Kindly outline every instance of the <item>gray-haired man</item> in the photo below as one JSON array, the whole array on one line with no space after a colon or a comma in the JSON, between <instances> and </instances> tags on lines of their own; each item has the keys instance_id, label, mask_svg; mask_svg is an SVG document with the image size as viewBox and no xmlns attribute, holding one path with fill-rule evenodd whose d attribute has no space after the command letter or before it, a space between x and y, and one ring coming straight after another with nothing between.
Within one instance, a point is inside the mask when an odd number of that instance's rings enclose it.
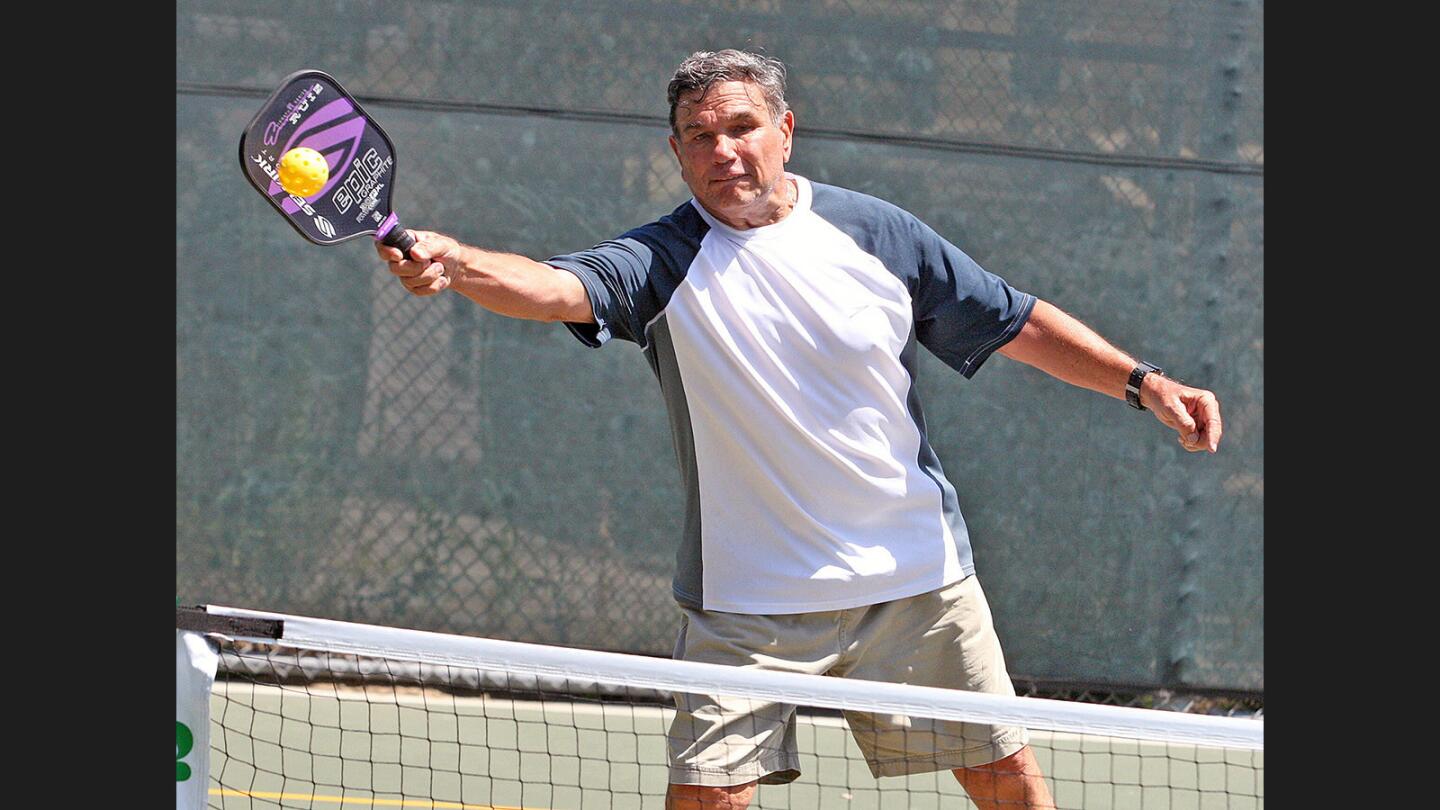
<instances>
[{"instance_id":1,"label":"gray-haired man","mask_svg":"<svg viewBox=\"0 0 1440 810\"><path fill-rule=\"evenodd\" d=\"M438 233L416 232L415 262L382 245L377 250L408 291L425 296L450 287L500 315L564 323L579 340L596 348L616 336L642 346L668 407L686 498L686 519L673 590L683 614L675 656L688 660L1013 694L954 493L929 442L914 382L918 344L968 378L996 351L1066 381L1149 409L1191 451L1216 451L1223 431L1218 402L1210 392L1181 385L1115 348L1076 320L986 271L912 215L883 201L787 173L796 118L784 101L784 68L776 60L729 49L686 58L670 82L671 146L693 198L661 219L591 248L541 261L469 247ZM799 774L790 706L684 695L670 730L670 808L745 808L759 783L787 783ZM1023 729L851 714L850 728L876 776L950 769L980 808L1054 807Z\"/></svg>"}]
</instances>

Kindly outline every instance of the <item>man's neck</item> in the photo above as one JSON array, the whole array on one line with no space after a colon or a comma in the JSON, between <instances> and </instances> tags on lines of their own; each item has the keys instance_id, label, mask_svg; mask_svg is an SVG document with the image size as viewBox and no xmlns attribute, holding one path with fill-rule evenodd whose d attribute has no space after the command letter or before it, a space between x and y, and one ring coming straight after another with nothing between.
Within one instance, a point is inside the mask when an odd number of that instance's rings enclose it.
<instances>
[{"instance_id":1,"label":"man's neck","mask_svg":"<svg viewBox=\"0 0 1440 810\"><path fill-rule=\"evenodd\" d=\"M757 200L756 204L734 217L723 215L707 208L710 214L724 224L737 230L747 230L778 223L791 214L798 203L799 189L796 181L787 175L781 177L774 187L771 193Z\"/></svg>"}]
</instances>

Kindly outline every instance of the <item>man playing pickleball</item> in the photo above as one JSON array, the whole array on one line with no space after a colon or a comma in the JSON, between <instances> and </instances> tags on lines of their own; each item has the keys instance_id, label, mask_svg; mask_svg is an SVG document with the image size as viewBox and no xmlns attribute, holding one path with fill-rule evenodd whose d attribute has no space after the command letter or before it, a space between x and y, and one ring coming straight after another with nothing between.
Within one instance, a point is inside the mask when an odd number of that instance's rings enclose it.
<instances>
[{"instance_id":1,"label":"man playing pickleball","mask_svg":"<svg viewBox=\"0 0 1440 810\"><path fill-rule=\"evenodd\" d=\"M996 351L1063 380L1131 403L1176 431L1186 451L1217 451L1223 430L1218 401L1211 392L1184 385L1126 354L1065 313L989 273L914 216L881 200L785 172L796 119L784 100L784 67L770 58L728 50L696 53L682 63L669 85L673 151L693 197L663 218L588 249L539 261L467 246L439 233L420 231L408 262L394 248L376 247L408 291L425 296L451 288L486 308L512 317L561 322L588 347L619 338L641 345L667 404L684 488L686 518L672 591L683 612L676 658L1014 695L955 495L930 444L914 380L918 344L968 378ZM671 727L669 809L746 807L759 783L787 783L799 774L791 706L685 694ZM950 769L981 809L1054 807L1023 728L850 713L850 728L876 777Z\"/></svg>"}]
</instances>

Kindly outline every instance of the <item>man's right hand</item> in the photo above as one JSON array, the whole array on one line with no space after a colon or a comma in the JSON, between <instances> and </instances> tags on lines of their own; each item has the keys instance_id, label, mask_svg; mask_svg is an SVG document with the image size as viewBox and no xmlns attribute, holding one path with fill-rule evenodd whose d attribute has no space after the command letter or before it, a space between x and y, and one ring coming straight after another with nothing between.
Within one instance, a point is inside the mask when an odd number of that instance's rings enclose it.
<instances>
[{"instance_id":1,"label":"man's right hand","mask_svg":"<svg viewBox=\"0 0 1440 810\"><path fill-rule=\"evenodd\" d=\"M488 310L504 316L530 320L596 323L585 286L575 274L516 254L494 252L463 244L452 238L436 232L411 230L417 241L410 249L408 258L395 248L376 243L377 253L408 291L417 296L428 296L451 288Z\"/></svg>"},{"instance_id":2,"label":"man's right hand","mask_svg":"<svg viewBox=\"0 0 1440 810\"><path fill-rule=\"evenodd\" d=\"M396 276L410 293L419 296L429 296L444 290L451 285L451 279L461 271L461 245L455 240L439 233L411 229L416 241L409 252L414 261L405 256L398 249L375 242L376 249L381 259L387 262L389 271Z\"/></svg>"}]
</instances>

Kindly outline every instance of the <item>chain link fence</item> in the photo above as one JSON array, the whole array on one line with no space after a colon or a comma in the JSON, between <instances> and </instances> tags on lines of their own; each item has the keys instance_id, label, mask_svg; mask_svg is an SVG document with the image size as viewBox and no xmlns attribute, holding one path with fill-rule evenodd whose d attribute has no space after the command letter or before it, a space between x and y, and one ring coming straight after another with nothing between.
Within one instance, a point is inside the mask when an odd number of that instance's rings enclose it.
<instances>
[{"instance_id":1,"label":"chain link fence","mask_svg":"<svg viewBox=\"0 0 1440 810\"><path fill-rule=\"evenodd\" d=\"M666 654L679 616L668 592L683 512L662 400L639 350L627 344L590 352L557 326L492 317L455 294L418 300L402 292L361 240L325 250L302 242L245 183L235 157L240 130L283 76L307 66L331 72L380 120L398 148L394 205L406 225L447 231L470 243L542 258L590 245L668 212L689 196L666 144L665 82L689 52L742 46L786 62L797 127L793 172L889 199L919 216L1011 284L1061 305L1122 347L1218 393L1226 410L1225 448L1213 458L1185 454L1153 419L998 356L970 382L925 355L919 376L932 441L959 495L1012 671L1034 679L1260 691L1263 683L1263 6L1256 2L648 2L339 2L308 4L182 0L177 9L177 590L182 599L476 635Z\"/></svg>"}]
</instances>

